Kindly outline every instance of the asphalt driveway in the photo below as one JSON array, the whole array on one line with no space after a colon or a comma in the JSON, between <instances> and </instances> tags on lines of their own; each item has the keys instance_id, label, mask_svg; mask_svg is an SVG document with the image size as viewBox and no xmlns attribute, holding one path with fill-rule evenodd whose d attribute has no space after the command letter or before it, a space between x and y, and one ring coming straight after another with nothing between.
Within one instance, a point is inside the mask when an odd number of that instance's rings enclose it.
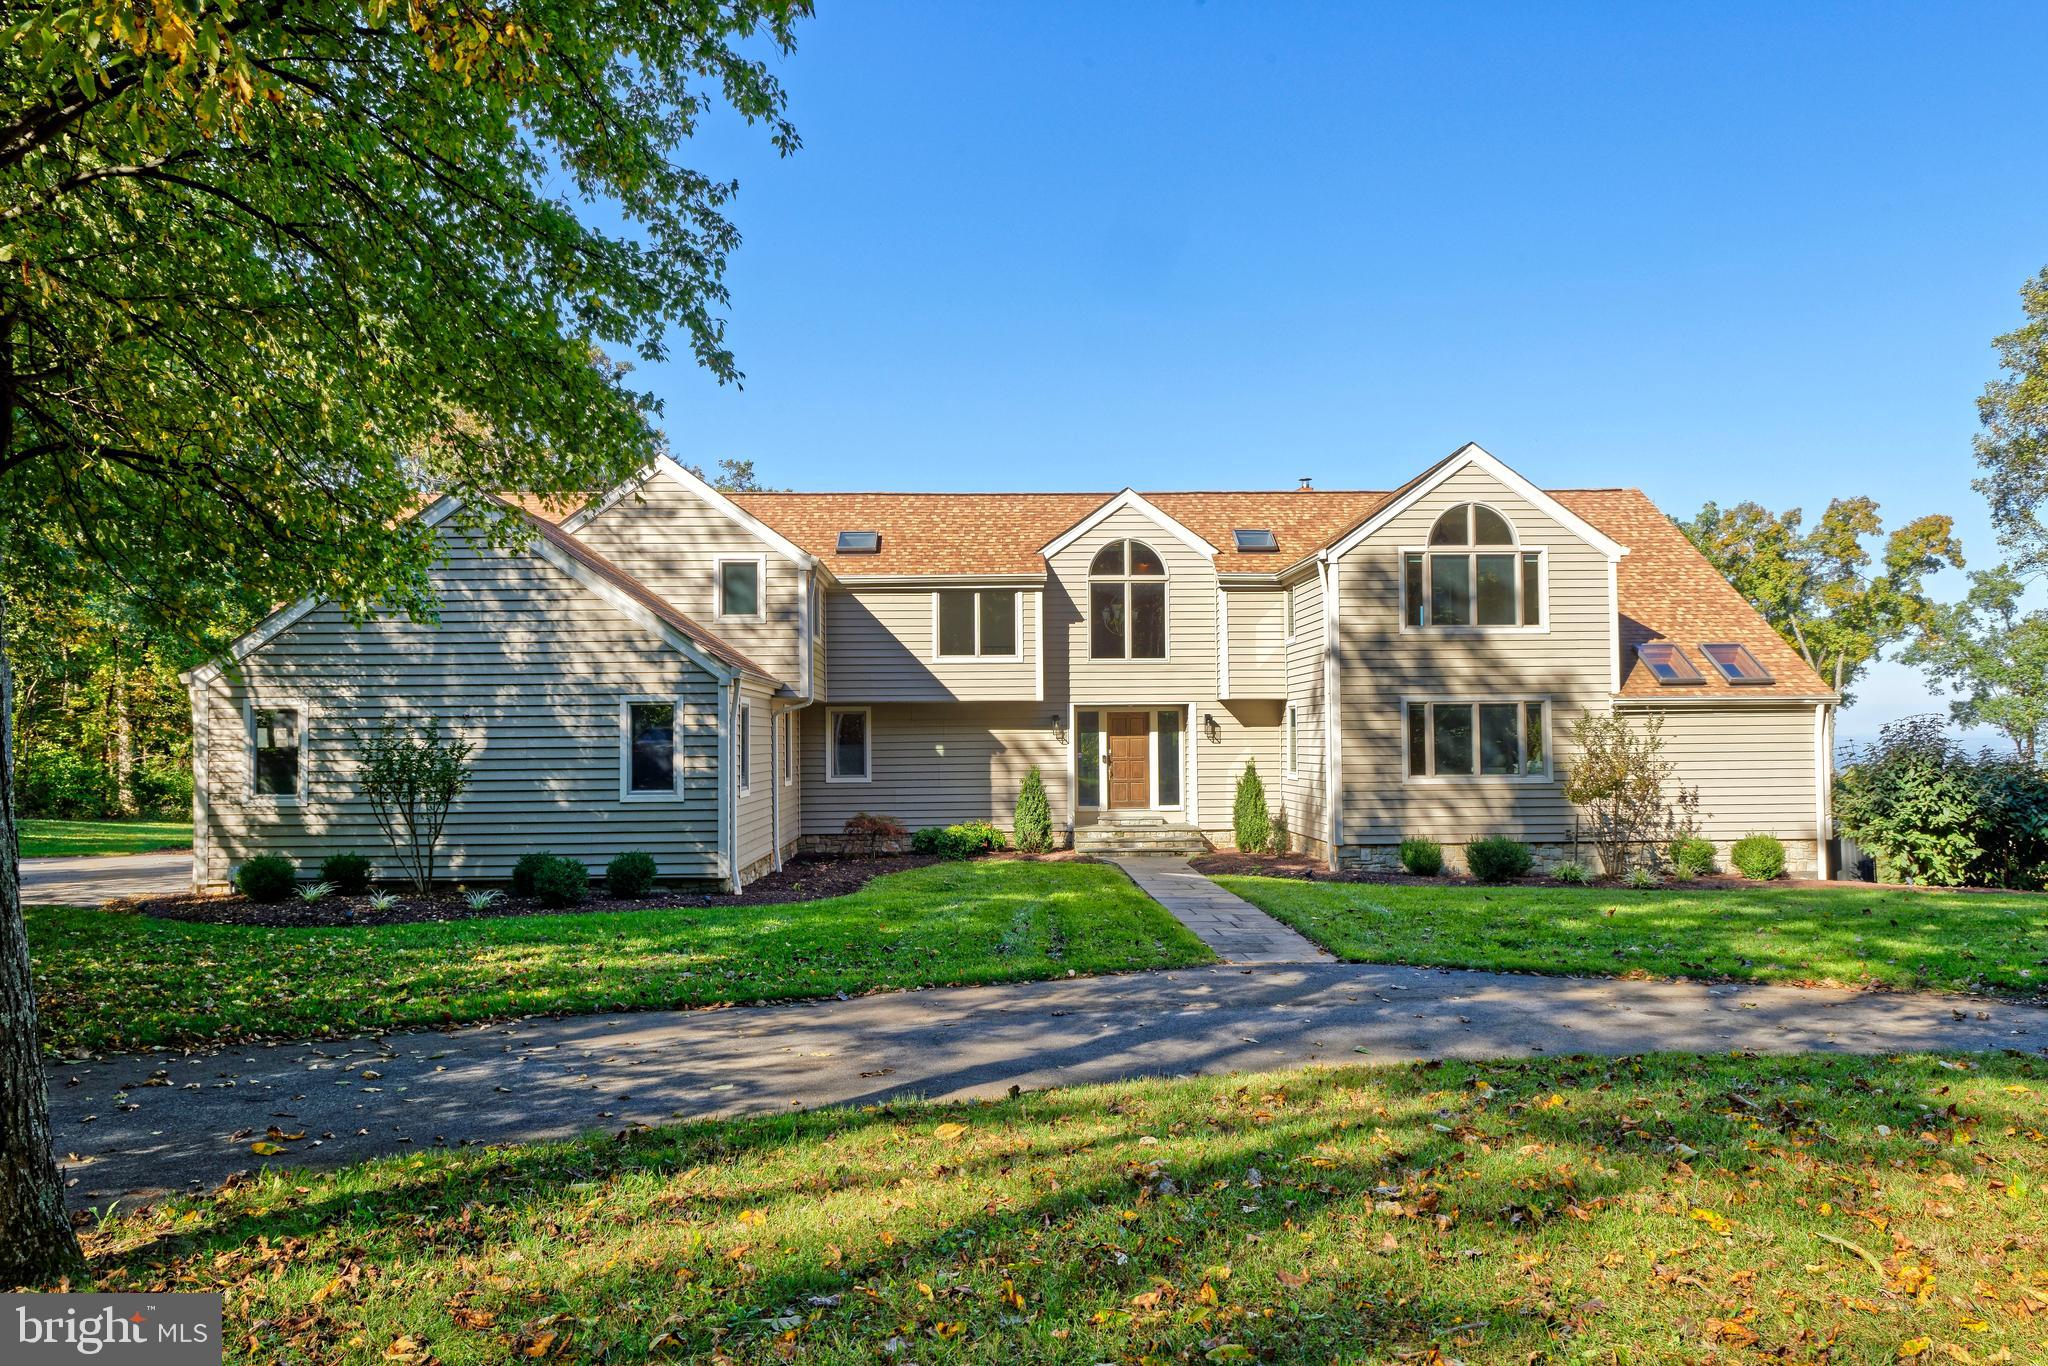
<instances>
[{"instance_id":1,"label":"asphalt driveway","mask_svg":"<svg viewBox=\"0 0 2048 1366\"><path fill-rule=\"evenodd\" d=\"M114 1197L207 1188L234 1171L261 1165L335 1166L372 1156L435 1147L553 1138L634 1124L884 1101L895 1097L960 1098L1137 1077L1423 1058L1652 1051L1864 1052L2015 1049L2033 1052L2048 1046L2048 1007L1965 997L1533 976L1331 963L1293 963L1209 968L998 986L895 993L783 1006L542 1018L458 1030L51 1064L53 1133L74 1205L102 1205ZM277 1158L251 1154L271 1126L293 1136Z\"/></svg>"},{"instance_id":2,"label":"asphalt driveway","mask_svg":"<svg viewBox=\"0 0 2048 1366\"><path fill-rule=\"evenodd\" d=\"M19 860L23 904L42 906L65 905L95 906L114 899L174 894L191 889L192 855L190 849L127 855L102 855L28 858Z\"/></svg>"}]
</instances>

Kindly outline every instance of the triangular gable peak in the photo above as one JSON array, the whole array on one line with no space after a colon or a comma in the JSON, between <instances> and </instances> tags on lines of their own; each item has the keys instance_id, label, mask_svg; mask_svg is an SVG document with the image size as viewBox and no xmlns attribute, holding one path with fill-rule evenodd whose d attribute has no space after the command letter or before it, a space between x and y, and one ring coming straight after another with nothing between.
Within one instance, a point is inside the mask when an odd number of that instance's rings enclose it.
<instances>
[{"instance_id":1,"label":"triangular gable peak","mask_svg":"<svg viewBox=\"0 0 2048 1366\"><path fill-rule=\"evenodd\" d=\"M1132 510L1154 522L1196 553L1212 561L1218 553L1218 548L1147 500L1133 489L1127 487L1054 540L1041 548L1041 554L1049 560L1075 543L1120 511Z\"/></svg>"},{"instance_id":2,"label":"triangular gable peak","mask_svg":"<svg viewBox=\"0 0 2048 1366\"><path fill-rule=\"evenodd\" d=\"M1474 442L1466 444L1396 493L1388 503L1331 545L1330 556L1342 557L1425 498L1451 478L1468 469L1479 469L1528 502L1576 537L1614 562L1629 553L1625 548Z\"/></svg>"},{"instance_id":3,"label":"triangular gable peak","mask_svg":"<svg viewBox=\"0 0 2048 1366\"><path fill-rule=\"evenodd\" d=\"M560 524L563 530L573 534L591 521L638 491L657 477L666 478L762 542L775 552L804 569L816 567L815 557L744 509L671 456L664 453L635 476Z\"/></svg>"}]
</instances>

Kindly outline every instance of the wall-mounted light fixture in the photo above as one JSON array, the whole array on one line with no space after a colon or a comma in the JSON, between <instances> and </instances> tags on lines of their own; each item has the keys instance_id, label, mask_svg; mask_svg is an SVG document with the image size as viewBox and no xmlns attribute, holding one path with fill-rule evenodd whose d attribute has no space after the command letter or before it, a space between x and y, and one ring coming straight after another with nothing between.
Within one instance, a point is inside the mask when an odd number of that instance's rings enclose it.
<instances>
[{"instance_id":1,"label":"wall-mounted light fixture","mask_svg":"<svg viewBox=\"0 0 2048 1366\"><path fill-rule=\"evenodd\" d=\"M1066 743L1065 717L1059 713L1055 713L1050 717L1050 722L1054 731L1056 742L1062 744Z\"/></svg>"},{"instance_id":2,"label":"wall-mounted light fixture","mask_svg":"<svg viewBox=\"0 0 2048 1366\"><path fill-rule=\"evenodd\" d=\"M1212 713L1205 712L1202 716L1202 723L1205 736L1212 743L1219 743L1222 737L1220 724Z\"/></svg>"}]
</instances>

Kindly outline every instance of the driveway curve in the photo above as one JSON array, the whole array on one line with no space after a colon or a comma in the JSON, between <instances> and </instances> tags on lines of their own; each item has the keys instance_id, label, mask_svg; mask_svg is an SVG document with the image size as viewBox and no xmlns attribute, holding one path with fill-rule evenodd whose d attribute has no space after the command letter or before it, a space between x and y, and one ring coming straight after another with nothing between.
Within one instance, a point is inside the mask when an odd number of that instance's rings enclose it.
<instances>
[{"instance_id":1,"label":"driveway curve","mask_svg":"<svg viewBox=\"0 0 2048 1366\"><path fill-rule=\"evenodd\" d=\"M209 1187L235 1171L266 1164L330 1167L390 1152L574 1136L594 1129L915 1097L950 1099L1132 1078L1445 1057L1478 1058L1550 1053L2040 1050L2048 1043L2048 1007L1969 997L1558 977L1328 963L1220 967L984 987L924 990L779 1006L541 1018L441 1032L122 1056L50 1066L54 1143L75 1205ZM280 1157L256 1157L249 1146L273 1125L295 1137Z\"/></svg>"}]
</instances>

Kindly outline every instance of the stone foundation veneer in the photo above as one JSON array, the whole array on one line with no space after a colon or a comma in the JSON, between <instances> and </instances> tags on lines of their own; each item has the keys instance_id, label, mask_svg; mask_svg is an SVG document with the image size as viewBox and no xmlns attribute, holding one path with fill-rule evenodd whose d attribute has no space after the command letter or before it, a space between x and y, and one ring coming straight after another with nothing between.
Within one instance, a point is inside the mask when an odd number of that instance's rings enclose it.
<instances>
[{"instance_id":1,"label":"stone foundation veneer","mask_svg":"<svg viewBox=\"0 0 2048 1366\"><path fill-rule=\"evenodd\" d=\"M1378 872L1400 873L1399 844L1347 845L1343 846L1339 866ZM1532 843L1537 873L1546 873L1559 864L1576 859L1600 874L1601 870L1597 851L1589 844ZM1807 879L1815 878L1818 865L1815 840L1781 839L1786 851L1786 878ZM1464 873L1464 845L1446 842L1442 846L1447 872ZM1714 840L1717 871L1734 873L1730 857L1733 840ZM1668 859L1661 857L1661 844L1659 863L1668 866Z\"/></svg>"}]
</instances>

